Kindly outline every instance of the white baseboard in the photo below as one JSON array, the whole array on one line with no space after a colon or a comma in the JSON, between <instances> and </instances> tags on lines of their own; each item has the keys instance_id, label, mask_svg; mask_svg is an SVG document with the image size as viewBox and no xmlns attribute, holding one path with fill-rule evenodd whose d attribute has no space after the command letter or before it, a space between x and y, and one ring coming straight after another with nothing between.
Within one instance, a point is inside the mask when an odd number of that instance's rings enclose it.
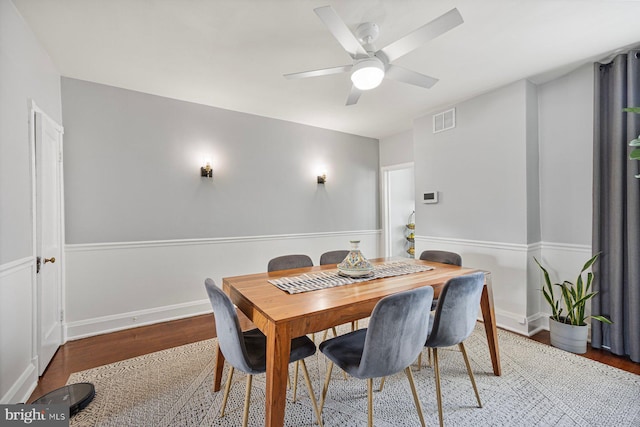
<instances>
[{"instance_id":1,"label":"white baseboard","mask_svg":"<svg viewBox=\"0 0 640 427\"><path fill-rule=\"evenodd\" d=\"M522 335L528 335L528 331L527 320L524 316L521 316L516 313L509 312L503 310L495 309L496 324L501 328Z\"/></svg>"},{"instance_id":2,"label":"white baseboard","mask_svg":"<svg viewBox=\"0 0 640 427\"><path fill-rule=\"evenodd\" d=\"M539 312L533 315L527 317L527 322L529 327L528 336L532 336L541 331L549 329L548 321L549 315L543 312Z\"/></svg>"},{"instance_id":3,"label":"white baseboard","mask_svg":"<svg viewBox=\"0 0 640 427\"><path fill-rule=\"evenodd\" d=\"M36 387L38 382L38 378L36 366L37 366L37 359L32 359L31 362L19 377L17 381L14 383L0 400L0 404L21 403L26 403L33 391Z\"/></svg>"},{"instance_id":4,"label":"white baseboard","mask_svg":"<svg viewBox=\"0 0 640 427\"><path fill-rule=\"evenodd\" d=\"M68 340L75 340L92 336L158 323L211 313L212 309L209 300L201 300L192 302L172 305L107 316L100 317L67 323L65 327Z\"/></svg>"}]
</instances>

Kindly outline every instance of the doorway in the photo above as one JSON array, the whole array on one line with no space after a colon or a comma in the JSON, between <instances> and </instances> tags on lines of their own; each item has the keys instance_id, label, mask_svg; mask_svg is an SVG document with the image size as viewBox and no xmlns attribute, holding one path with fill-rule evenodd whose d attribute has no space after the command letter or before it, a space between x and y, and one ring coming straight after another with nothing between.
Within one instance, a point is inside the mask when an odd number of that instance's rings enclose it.
<instances>
[{"instance_id":1,"label":"doorway","mask_svg":"<svg viewBox=\"0 0 640 427\"><path fill-rule=\"evenodd\" d=\"M410 246L407 237L410 231L406 227L415 208L415 188L414 167L413 162L381 168L382 184L382 202L384 257L411 257L407 251Z\"/></svg>"}]
</instances>

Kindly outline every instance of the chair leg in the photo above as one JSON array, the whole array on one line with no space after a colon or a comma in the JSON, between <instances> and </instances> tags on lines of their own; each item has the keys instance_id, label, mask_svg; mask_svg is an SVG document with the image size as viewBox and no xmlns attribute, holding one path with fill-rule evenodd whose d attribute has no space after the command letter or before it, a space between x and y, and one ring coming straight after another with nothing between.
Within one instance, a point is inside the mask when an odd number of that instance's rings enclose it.
<instances>
[{"instance_id":1,"label":"chair leg","mask_svg":"<svg viewBox=\"0 0 640 427\"><path fill-rule=\"evenodd\" d=\"M417 363L418 371L422 370L421 369L422 361L422 352L420 352L420 354L418 356Z\"/></svg>"},{"instance_id":2,"label":"chair leg","mask_svg":"<svg viewBox=\"0 0 640 427\"><path fill-rule=\"evenodd\" d=\"M247 374L246 388L245 393L245 398L243 416L242 426L247 427L248 421L249 408L251 391L252 381L252 375Z\"/></svg>"},{"instance_id":3,"label":"chair leg","mask_svg":"<svg viewBox=\"0 0 640 427\"><path fill-rule=\"evenodd\" d=\"M479 394L474 377L467 355L465 348L462 342L460 344L459 342L459 347L462 353L471 382L475 393L479 408L482 408L482 405Z\"/></svg>"},{"instance_id":4,"label":"chair leg","mask_svg":"<svg viewBox=\"0 0 640 427\"><path fill-rule=\"evenodd\" d=\"M329 364L326 375L322 393L321 397L320 408L320 413L321 413L323 408L328 388L330 380L333 367L334 363L330 361Z\"/></svg>"},{"instance_id":5,"label":"chair leg","mask_svg":"<svg viewBox=\"0 0 640 427\"><path fill-rule=\"evenodd\" d=\"M296 361L295 365L294 374L293 393L293 400L291 401L295 402L296 401L297 391L298 378L299 364L300 361Z\"/></svg>"},{"instance_id":6,"label":"chair leg","mask_svg":"<svg viewBox=\"0 0 640 427\"><path fill-rule=\"evenodd\" d=\"M367 379L368 391L368 427L373 427L373 380L374 379L371 378Z\"/></svg>"},{"instance_id":7,"label":"chair leg","mask_svg":"<svg viewBox=\"0 0 640 427\"><path fill-rule=\"evenodd\" d=\"M432 365L432 360L431 353L432 355L431 349L432 348L428 348L428 366L431 367Z\"/></svg>"},{"instance_id":8,"label":"chair leg","mask_svg":"<svg viewBox=\"0 0 640 427\"><path fill-rule=\"evenodd\" d=\"M318 407L317 403L308 372L304 359L302 359L298 362L300 362L302 366L303 373L313 407L319 426L323 427L322 419L321 417L321 413Z\"/></svg>"},{"instance_id":9,"label":"chair leg","mask_svg":"<svg viewBox=\"0 0 640 427\"><path fill-rule=\"evenodd\" d=\"M380 382L379 390L377 391L381 392L384 386L385 381L386 377L382 377L381 381Z\"/></svg>"},{"instance_id":10,"label":"chair leg","mask_svg":"<svg viewBox=\"0 0 640 427\"><path fill-rule=\"evenodd\" d=\"M439 370L438 359L438 355L437 348L433 348L433 355L436 389L437 399L439 419L440 423L440 427L444 427L443 420L442 402L441 391L440 374Z\"/></svg>"},{"instance_id":11,"label":"chair leg","mask_svg":"<svg viewBox=\"0 0 640 427\"><path fill-rule=\"evenodd\" d=\"M415 405L417 410L422 427L426 426L424 419L422 410L415 386L414 379L410 367L405 368L405 373L409 381L413 396Z\"/></svg>"},{"instance_id":12,"label":"chair leg","mask_svg":"<svg viewBox=\"0 0 640 427\"><path fill-rule=\"evenodd\" d=\"M324 342L327 338L329 330L327 329L326 329L323 334L322 342L323 340ZM331 328L333 335L333 337L337 337L338 335L335 327L333 327Z\"/></svg>"},{"instance_id":13,"label":"chair leg","mask_svg":"<svg viewBox=\"0 0 640 427\"><path fill-rule=\"evenodd\" d=\"M226 406L229 393L232 381L232 377L234 372L234 368L235 367L231 366L230 367L227 380L225 387L222 404L220 415L220 417L223 417Z\"/></svg>"},{"instance_id":14,"label":"chair leg","mask_svg":"<svg viewBox=\"0 0 640 427\"><path fill-rule=\"evenodd\" d=\"M342 375L345 380L349 379L345 371L343 369L342 371ZM334 330L334 337L338 336L337 335L336 331L335 333L335 328L333 328ZM328 333L328 330L325 330L325 338Z\"/></svg>"}]
</instances>

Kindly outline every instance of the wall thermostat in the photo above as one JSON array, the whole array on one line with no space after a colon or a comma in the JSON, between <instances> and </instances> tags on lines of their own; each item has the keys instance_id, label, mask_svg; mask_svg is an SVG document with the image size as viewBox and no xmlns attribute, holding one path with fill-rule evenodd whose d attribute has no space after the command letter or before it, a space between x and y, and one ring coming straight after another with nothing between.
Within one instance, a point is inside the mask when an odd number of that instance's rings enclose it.
<instances>
[{"instance_id":1,"label":"wall thermostat","mask_svg":"<svg viewBox=\"0 0 640 427\"><path fill-rule=\"evenodd\" d=\"M423 198L422 202L425 203L437 203L438 201L438 192L436 191L432 191L430 192L426 192L423 194Z\"/></svg>"}]
</instances>

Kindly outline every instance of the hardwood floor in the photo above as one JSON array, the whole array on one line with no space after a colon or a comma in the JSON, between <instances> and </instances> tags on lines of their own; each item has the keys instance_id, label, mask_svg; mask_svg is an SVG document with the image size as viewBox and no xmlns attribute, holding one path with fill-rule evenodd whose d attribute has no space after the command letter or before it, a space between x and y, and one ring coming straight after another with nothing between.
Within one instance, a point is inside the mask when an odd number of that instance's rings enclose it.
<instances>
[{"instance_id":1,"label":"hardwood floor","mask_svg":"<svg viewBox=\"0 0 640 427\"><path fill-rule=\"evenodd\" d=\"M640 363L636 363L630 360L629 357L617 356L605 350L595 349L588 344L587 347L587 352L581 356L633 373L640 375ZM545 344L550 345L550 340L549 331L542 331L531 337L534 340Z\"/></svg>"},{"instance_id":2,"label":"hardwood floor","mask_svg":"<svg viewBox=\"0 0 640 427\"><path fill-rule=\"evenodd\" d=\"M131 329L69 342L60 347L30 398L30 402L50 391L65 385L71 373L80 371L161 350L215 337L215 327L213 315L204 315ZM606 351L589 348L584 357L640 375L640 364L632 362L629 358L614 355ZM530 339L549 345L549 331L542 331ZM242 328L247 329L253 325L241 312L239 316Z\"/></svg>"},{"instance_id":3,"label":"hardwood floor","mask_svg":"<svg viewBox=\"0 0 640 427\"><path fill-rule=\"evenodd\" d=\"M68 342L59 348L30 397L29 402L55 389L65 385L71 373L80 371L142 355L215 337L215 323L213 315L209 314L136 328L126 330ZM243 314L238 313L242 329L248 329L253 325Z\"/></svg>"}]
</instances>

